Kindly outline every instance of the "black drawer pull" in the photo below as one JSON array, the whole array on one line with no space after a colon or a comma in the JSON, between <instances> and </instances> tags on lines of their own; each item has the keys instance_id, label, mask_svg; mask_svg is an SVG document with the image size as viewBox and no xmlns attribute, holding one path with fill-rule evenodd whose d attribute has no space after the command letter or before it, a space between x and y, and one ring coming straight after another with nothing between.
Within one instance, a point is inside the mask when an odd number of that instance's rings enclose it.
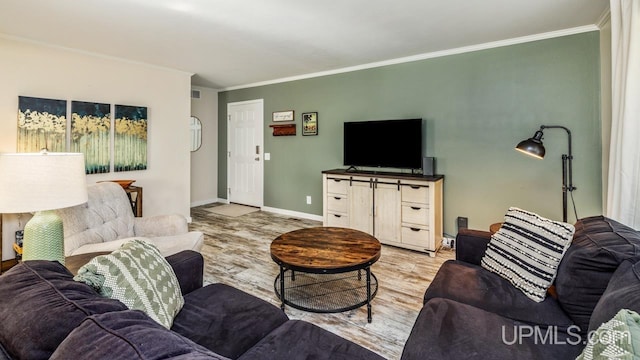
<instances>
[{"instance_id":1,"label":"black drawer pull","mask_svg":"<svg viewBox=\"0 0 640 360\"><path fill-rule=\"evenodd\" d=\"M418 232L422 229L416 228L415 228L411 227L410 229L415 232Z\"/></svg>"},{"instance_id":2,"label":"black drawer pull","mask_svg":"<svg viewBox=\"0 0 640 360\"><path fill-rule=\"evenodd\" d=\"M338 196L334 197L334 199L339 200L341 200L341 197L336 197Z\"/></svg>"},{"instance_id":3,"label":"black drawer pull","mask_svg":"<svg viewBox=\"0 0 640 360\"><path fill-rule=\"evenodd\" d=\"M333 179L335 183L336 182L341 182L341 180L339 179Z\"/></svg>"},{"instance_id":4,"label":"black drawer pull","mask_svg":"<svg viewBox=\"0 0 640 360\"><path fill-rule=\"evenodd\" d=\"M340 218L343 216L336 214L334 214L334 217Z\"/></svg>"},{"instance_id":5,"label":"black drawer pull","mask_svg":"<svg viewBox=\"0 0 640 360\"><path fill-rule=\"evenodd\" d=\"M412 205L411 209L416 210L420 210L420 207L413 207Z\"/></svg>"},{"instance_id":6,"label":"black drawer pull","mask_svg":"<svg viewBox=\"0 0 640 360\"><path fill-rule=\"evenodd\" d=\"M410 188L413 189L418 189L421 187L417 185L410 185Z\"/></svg>"}]
</instances>

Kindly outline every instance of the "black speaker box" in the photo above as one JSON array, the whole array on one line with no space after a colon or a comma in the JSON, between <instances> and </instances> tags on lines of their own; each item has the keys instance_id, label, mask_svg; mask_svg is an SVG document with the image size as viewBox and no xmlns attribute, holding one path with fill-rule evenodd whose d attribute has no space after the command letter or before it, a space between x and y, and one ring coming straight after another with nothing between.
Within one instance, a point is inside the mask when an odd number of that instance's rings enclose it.
<instances>
[{"instance_id":1,"label":"black speaker box","mask_svg":"<svg viewBox=\"0 0 640 360\"><path fill-rule=\"evenodd\" d=\"M436 175L435 174L435 158L433 157L423 157L423 175L430 176Z\"/></svg>"}]
</instances>

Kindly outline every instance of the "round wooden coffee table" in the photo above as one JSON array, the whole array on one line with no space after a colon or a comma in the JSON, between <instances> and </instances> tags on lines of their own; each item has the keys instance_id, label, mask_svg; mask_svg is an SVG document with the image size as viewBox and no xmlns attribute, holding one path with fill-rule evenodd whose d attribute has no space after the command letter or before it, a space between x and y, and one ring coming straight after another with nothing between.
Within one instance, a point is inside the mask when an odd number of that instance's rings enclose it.
<instances>
[{"instance_id":1,"label":"round wooden coffee table","mask_svg":"<svg viewBox=\"0 0 640 360\"><path fill-rule=\"evenodd\" d=\"M368 323L372 321L371 310L371 301L377 292L378 286L377 278L372 273L369 267L380 258L381 244L375 237L360 231L345 228L325 227L317 227L293 231L278 236L271 244L270 250L272 259L280 266L280 272L274 283L274 289L281 302L281 308L285 310L285 304L304 311L329 313L346 311L367 305ZM364 281L361 271L365 272Z\"/></svg>"}]
</instances>

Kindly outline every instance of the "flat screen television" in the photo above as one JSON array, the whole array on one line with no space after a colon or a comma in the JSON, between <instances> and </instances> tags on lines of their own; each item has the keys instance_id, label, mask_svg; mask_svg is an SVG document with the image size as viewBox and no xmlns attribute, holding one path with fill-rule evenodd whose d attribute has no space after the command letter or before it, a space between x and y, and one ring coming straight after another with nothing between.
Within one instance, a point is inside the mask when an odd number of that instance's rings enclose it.
<instances>
[{"instance_id":1,"label":"flat screen television","mask_svg":"<svg viewBox=\"0 0 640 360\"><path fill-rule=\"evenodd\" d=\"M418 169L422 168L422 119L401 119L399 120L388 120L349 122L344 123L344 155L343 159L344 165L352 167L374 167L397 168Z\"/></svg>"}]
</instances>

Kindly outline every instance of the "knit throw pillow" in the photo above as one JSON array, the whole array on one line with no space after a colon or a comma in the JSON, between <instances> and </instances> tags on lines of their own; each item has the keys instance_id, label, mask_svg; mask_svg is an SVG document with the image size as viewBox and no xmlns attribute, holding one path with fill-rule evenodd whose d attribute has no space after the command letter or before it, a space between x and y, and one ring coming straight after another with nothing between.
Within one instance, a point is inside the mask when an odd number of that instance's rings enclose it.
<instances>
[{"instance_id":1,"label":"knit throw pillow","mask_svg":"<svg viewBox=\"0 0 640 360\"><path fill-rule=\"evenodd\" d=\"M134 239L124 244L117 250L108 255L97 256L78 270L78 275L73 279L91 285L99 293L103 296L120 300L130 309L143 311L150 317L168 329L172 326L173 320L184 304L184 301L177 278L170 265L154 245L138 239Z\"/></svg>"},{"instance_id":2,"label":"knit throw pillow","mask_svg":"<svg viewBox=\"0 0 640 360\"><path fill-rule=\"evenodd\" d=\"M483 267L501 276L510 282L528 297L537 302L543 301L547 290L554 281L558 266L564 254L571 243L575 229L573 225L544 218L534 213L513 207L510 207L505 217L504 224L491 238L486 252L481 263Z\"/></svg>"},{"instance_id":3,"label":"knit throw pillow","mask_svg":"<svg viewBox=\"0 0 640 360\"><path fill-rule=\"evenodd\" d=\"M621 309L612 319L602 325L596 330L589 335L588 343L576 360L593 360L597 359L628 360L637 360L640 356L640 315L633 311L625 309Z\"/></svg>"}]
</instances>

